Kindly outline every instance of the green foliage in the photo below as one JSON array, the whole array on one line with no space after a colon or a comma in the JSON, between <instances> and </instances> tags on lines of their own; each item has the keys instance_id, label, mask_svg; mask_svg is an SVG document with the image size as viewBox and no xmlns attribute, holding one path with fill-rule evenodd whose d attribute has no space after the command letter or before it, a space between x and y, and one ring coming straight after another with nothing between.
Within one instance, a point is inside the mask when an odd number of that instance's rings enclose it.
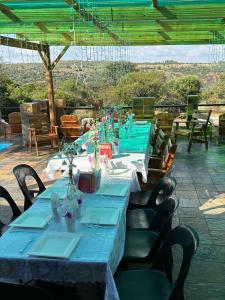
<instances>
[{"instance_id":1,"label":"green foliage","mask_svg":"<svg viewBox=\"0 0 225 300\"><path fill-rule=\"evenodd\" d=\"M194 75L190 75L186 76L181 76L172 80L168 81L167 85L167 89L173 94L173 93L177 95L178 99L183 103L186 103L187 101L187 95L191 95L198 94L200 93L201 83L198 77Z\"/></svg>"},{"instance_id":2,"label":"green foliage","mask_svg":"<svg viewBox=\"0 0 225 300\"><path fill-rule=\"evenodd\" d=\"M120 79L124 77L127 74L131 72L134 72L135 68L135 65L132 63L124 61L120 61L122 62L110 62L106 64L103 70L102 79L106 81L105 82L109 84L116 85Z\"/></svg>"},{"instance_id":3,"label":"green foliage","mask_svg":"<svg viewBox=\"0 0 225 300\"><path fill-rule=\"evenodd\" d=\"M87 104L89 97L88 91L82 83L78 82L75 78L73 78L63 81L55 93L55 98L64 98L68 106L76 106L83 105Z\"/></svg>"},{"instance_id":4,"label":"green foliage","mask_svg":"<svg viewBox=\"0 0 225 300\"><path fill-rule=\"evenodd\" d=\"M148 96L153 97L156 99L160 99L160 96L163 94L164 90L164 82L166 78L164 72L158 71L153 71L145 72L141 71L143 72L133 72L128 74L121 79L117 86L117 93L120 99L127 103L129 103L134 96L144 97Z\"/></svg>"},{"instance_id":5,"label":"green foliage","mask_svg":"<svg viewBox=\"0 0 225 300\"><path fill-rule=\"evenodd\" d=\"M225 103L225 84L224 86L225 78L225 73L222 73L219 77L218 79L208 90L204 91L202 98L204 100L207 102L224 103Z\"/></svg>"}]
</instances>

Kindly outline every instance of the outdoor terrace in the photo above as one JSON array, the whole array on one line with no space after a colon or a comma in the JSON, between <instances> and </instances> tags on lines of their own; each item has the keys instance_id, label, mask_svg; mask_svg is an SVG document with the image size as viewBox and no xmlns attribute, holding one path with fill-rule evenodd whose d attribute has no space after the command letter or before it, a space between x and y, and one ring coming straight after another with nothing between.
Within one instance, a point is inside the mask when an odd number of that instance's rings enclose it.
<instances>
[{"instance_id":1,"label":"outdoor terrace","mask_svg":"<svg viewBox=\"0 0 225 300\"><path fill-rule=\"evenodd\" d=\"M197 144L193 144L191 153L187 153L187 140L183 139L179 139L173 174L177 181L176 195L180 201L180 205L178 211L174 217L174 226L180 223L191 225L198 232L200 240L200 245L192 263L188 278L185 285L185 299L190 300L210 299L225 300L225 288L224 284L225 272L225 145L217 145L210 143L208 151L205 151L204 145ZM23 202L23 198L12 171L13 167L21 163L25 163L31 165L37 172L45 183L51 183L43 172L48 162L49 158L53 156L54 152L46 148L39 157L29 153L28 150L23 148L20 143L20 139L12 140L13 146L0 153L0 167L1 185L5 186L21 208ZM90 300L96 297L88 295L86 299Z\"/></svg>"}]
</instances>

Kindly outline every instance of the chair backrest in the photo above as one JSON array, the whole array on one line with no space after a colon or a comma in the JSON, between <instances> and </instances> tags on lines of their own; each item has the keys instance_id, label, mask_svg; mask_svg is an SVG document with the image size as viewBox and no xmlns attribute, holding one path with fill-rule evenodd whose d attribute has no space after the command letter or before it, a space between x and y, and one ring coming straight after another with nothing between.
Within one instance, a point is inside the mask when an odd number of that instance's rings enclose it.
<instances>
[{"instance_id":1,"label":"chair backrest","mask_svg":"<svg viewBox=\"0 0 225 300\"><path fill-rule=\"evenodd\" d=\"M13 113L9 113L8 116L9 124L21 124L21 117L20 112L11 112Z\"/></svg>"},{"instance_id":2,"label":"chair backrest","mask_svg":"<svg viewBox=\"0 0 225 300\"><path fill-rule=\"evenodd\" d=\"M174 158L176 153L177 147L177 145L172 143L171 139L168 139L167 150L167 152L164 158L164 160L162 166L162 167L166 174L167 175L169 174L172 168Z\"/></svg>"},{"instance_id":3,"label":"chair backrest","mask_svg":"<svg viewBox=\"0 0 225 300\"><path fill-rule=\"evenodd\" d=\"M167 145L168 139L169 138L160 128L159 130L156 138L156 142L154 146L153 153L159 156L162 156L164 153Z\"/></svg>"},{"instance_id":4,"label":"chair backrest","mask_svg":"<svg viewBox=\"0 0 225 300\"><path fill-rule=\"evenodd\" d=\"M197 111L198 106L199 96L197 95L188 95L187 98L187 121L191 121L192 117L193 114L196 109Z\"/></svg>"},{"instance_id":5,"label":"chair backrest","mask_svg":"<svg viewBox=\"0 0 225 300\"><path fill-rule=\"evenodd\" d=\"M149 230L157 232L161 232L161 238L163 238L165 234L171 230L171 224L173 213L175 212L179 205L179 200L174 198L170 197L169 198L165 198L164 201L159 204L158 207L157 211L152 220L150 225Z\"/></svg>"},{"instance_id":6,"label":"chair backrest","mask_svg":"<svg viewBox=\"0 0 225 300\"><path fill-rule=\"evenodd\" d=\"M11 131L11 133L21 133L22 131L21 121L21 117L20 112L13 112L9 114L8 113L8 118Z\"/></svg>"},{"instance_id":7,"label":"chair backrest","mask_svg":"<svg viewBox=\"0 0 225 300\"><path fill-rule=\"evenodd\" d=\"M13 220L18 217L21 213L21 212L16 204L7 190L2 186L0 186L0 198L2 198L6 200L11 208L12 212L12 216L11 220Z\"/></svg>"},{"instance_id":8,"label":"chair backrest","mask_svg":"<svg viewBox=\"0 0 225 300\"><path fill-rule=\"evenodd\" d=\"M147 204L147 207L157 209L159 204L172 195L175 189L177 184L176 180L172 177L168 177L164 176L166 177L161 178L155 186L151 194L151 195Z\"/></svg>"},{"instance_id":9,"label":"chair backrest","mask_svg":"<svg viewBox=\"0 0 225 300\"><path fill-rule=\"evenodd\" d=\"M183 257L179 273L174 285L174 287L168 300L177 299L182 299L183 293L183 289L184 283L188 274L191 262L193 257L197 250L199 244L199 240L198 235L194 229L189 226L185 225L179 225L170 232L167 236L158 254L158 255L151 268L157 270L165 272L166 274L171 273L172 266L169 262L170 262L171 251L171 247L176 244L181 245L183 252Z\"/></svg>"},{"instance_id":10,"label":"chair backrest","mask_svg":"<svg viewBox=\"0 0 225 300\"><path fill-rule=\"evenodd\" d=\"M79 125L78 119L77 115L62 115L60 118L61 126L64 127L71 127Z\"/></svg>"},{"instance_id":11,"label":"chair backrest","mask_svg":"<svg viewBox=\"0 0 225 300\"><path fill-rule=\"evenodd\" d=\"M38 299L47 300L51 300L54 298L47 291L42 288L32 285L18 283L6 282L0 282L0 291L2 295L6 295L5 299L16 299L14 298L23 299Z\"/></svg>"},{"instance_id":12,"label":"chair backrest","mask_svg":"<svg viewBox=\"0 0 225 300\"><path fill-rule=\"evenodd\" d=\"M32 205L32 200L34 197L34 191L28 189L26 182L27 175L28 176L30 176L34 178L38 185L38 189L37 194L39 194L45 190L46 189L43 183L38 175L34 169L30 166L25 164L22 164L15 167L14 166L13 172L17 180L25 199L24 206L24 211Z\"/></svg>"},{"instance_id":13,"label":"chair backrest","mask_svg":"<svg viewBox=\"0 0 225 300\"><path fill-rule=\"evenodd\" d=\"M35 128L35 131L37 135L39 135L48 134L50 130L50 124L48 116L46 113L39 113L32 116L29 116L29 124L30 128Z\"/></svg>"},{"instance_id":14,"label":"chair backrest","mask_svg":"<svg viewBox=\"0 0 225 300\"><path fill-rule=\"evenodd\" d=\"M174 114L165 112L161 113L158 113L156 117L156 121L157 127L162 129L164 132L169 133L171 132L173 124L174 118L175 117Z\"/></svg>"},{"instance_id":15,"label":"chair backrest","mask_svg":"<svg viewBox=\"0 0 225 300\"><path fill-rule=\"evenodd\" d=\"M151 97L134 97L132 100L132 110L135 115L135 119L144 119L153 120L155 115L154 106L155 102L155 98Z\"/></svg>"}]
</instances>

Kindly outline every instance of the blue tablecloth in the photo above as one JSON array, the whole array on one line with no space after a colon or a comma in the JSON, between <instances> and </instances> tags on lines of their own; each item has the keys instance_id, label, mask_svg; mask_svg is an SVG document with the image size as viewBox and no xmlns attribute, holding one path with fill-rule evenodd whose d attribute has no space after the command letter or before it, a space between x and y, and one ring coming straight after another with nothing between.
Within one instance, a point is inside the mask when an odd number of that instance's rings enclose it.
<instances>
[{"instance_id":1,"label":"blue tablecloth","mask_svg":"<svg viewBox=\"0 0 225 300\"><path fill-rule=\"evenodd\" d=\"M27 253L38 238L46 231L66 231L64 219L59 225L50 220L49 224L43 229L25 228L10 228L0 239L0 278L6 280L16 280L21 279L25 281L32 279L38 279L68 283L83 282L106 282L105 300L114 300L119 299L116 287L113 279L113 275L123 255L125 238L126 224L126 210L128 203L131 185L131 181L125 178L120 180L127 188L127 192L124 197L99 195L95 194L86 194L82 206L83 214L87 207L105 207L116 208L120 211L117 226L89 226L82 224L78 221L76 223L77 232L81 233L81 238L78 244L73 251L69 259L58 259L35 257L31 257ZM44 198L40 194L36 201L29 209L32 214L43 211L47 211L51 212L51 204L49 198ZM68 177L62 177L50 187L51 191L64 190L67 188ZM119 181L111 179L110 184L115 184ZM21 252L21 248L26 250ZM148 133L150 128L148 125Z\"/></svg>"}]
</instances>

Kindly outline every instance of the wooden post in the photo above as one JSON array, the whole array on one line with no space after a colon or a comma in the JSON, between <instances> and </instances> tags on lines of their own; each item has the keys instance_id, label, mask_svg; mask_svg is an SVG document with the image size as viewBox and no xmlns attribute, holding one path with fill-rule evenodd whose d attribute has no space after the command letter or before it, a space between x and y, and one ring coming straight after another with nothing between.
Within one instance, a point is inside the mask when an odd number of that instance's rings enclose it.
<instances>
[{"instance_id":1,"label":"wooden post","mask_svg":"<svg viewBox=\"0 0 225 300\"><path fill-rule=\"evenodd\" d=\"M46 64L46 77L48 89L48 93L49 109L50 121L51 125L56 125L56 107L54 97L54 90L53 81L52 70L52 66L51 62L49 46L47 46L45 51L44 52L44 56Z\"/></svg>"}]
</instances>

